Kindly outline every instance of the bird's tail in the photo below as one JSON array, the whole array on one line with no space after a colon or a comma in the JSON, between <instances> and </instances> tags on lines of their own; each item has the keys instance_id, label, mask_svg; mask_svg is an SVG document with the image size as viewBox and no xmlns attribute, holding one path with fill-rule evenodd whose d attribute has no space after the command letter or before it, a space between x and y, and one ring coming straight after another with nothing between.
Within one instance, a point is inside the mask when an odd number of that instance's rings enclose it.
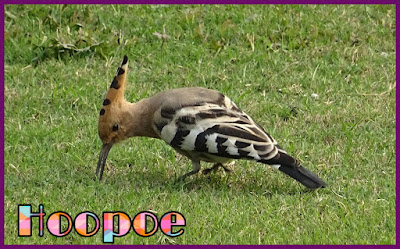
<instances>
[{"instance_id":1,"label":"bird's tail","mask_svg":"<svg viewBox=\"0 0 400 249\"><path fill-rule=\"evenodd\" d=\"M268 164L286 174L298 181L305 186L311 189L322 188L326 187L326 183L323 180L313 173L299 164L297 160L285 153L280 152L282 153L278 153L279 156L269 160L259 160L263 163Z\"/></svg>"},{"instance_id":2,"label":"bird's tail","mask_svg":"<svg viewBox=\"0 0 400 249\"><path fill-rule=\"evenodd\" d=\"M278 169L291 177L295 179L307 187L313 189L320 188L320 187L324 188L327 184L321 179L313 173L307 169L301 166L297 167L289 166L285 165L281 165Z\"/></svg>"}]
</instances>

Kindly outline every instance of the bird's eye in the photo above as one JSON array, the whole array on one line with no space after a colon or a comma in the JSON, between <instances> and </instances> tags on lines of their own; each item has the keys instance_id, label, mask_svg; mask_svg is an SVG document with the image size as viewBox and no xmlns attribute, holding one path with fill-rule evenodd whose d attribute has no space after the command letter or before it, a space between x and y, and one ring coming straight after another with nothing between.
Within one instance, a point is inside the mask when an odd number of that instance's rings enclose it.
<instances>
[{"instance_id":1,"label":"bird's eye","mask_svg":"<svg viewBox=\"0 0 400 249\"><path fill-rule=\"evenodd\" d=\"M117 131L119 127L118 128L118 124L114 124L112 128L113 131Z\"/></svg>"}]
</instances>

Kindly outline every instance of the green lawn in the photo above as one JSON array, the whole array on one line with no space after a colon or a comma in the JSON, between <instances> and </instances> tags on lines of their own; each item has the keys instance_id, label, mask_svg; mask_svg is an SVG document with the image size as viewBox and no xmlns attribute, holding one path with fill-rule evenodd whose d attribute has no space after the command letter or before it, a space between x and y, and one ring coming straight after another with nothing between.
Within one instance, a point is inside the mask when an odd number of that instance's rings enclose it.
<instances>
[{"instance_id":1,"label":"green lawn","mask_svg":"<svg viewBox=\"0 0 400 249\"><path fill-rule=\"evenodd\" d=\"M125 211L132 219L138 212L150 210L159 216L172 209L185 215L187 224L183 236L171 238L159 232L149 238L140 237L132 231L126 236L115 239L115 244L395 244L395 5L295 6L198 5L108 6L91 5L85 6L7 5L5 12L5 244L102 244L102 230L88 239L73 232L66 237L56 238L45 229L43 238L38 236L38 219L34 218L33 237L18 238L17 219L17 204L32 204L35 213L43 203L47 218L52 212L65 211L74 218L78 213L89 210L102 217L102 211ZM175 154L174 150L161 141L148 138L134 138L113 147L110 153L102 182L95 181L94 174L101 146L97 133L97 120L104 96L125 53L130 59L130 69L125 97L131 101L136 101L167 89L180 87L199 86L219 90L229 97L274 136L283 147L329 184L328 188L310 191L284 174L264 165L248 161L236 161L229 175L221 170L209 176L198 175L178 184L175 179L191 169L190 161Z\"/></svg>"}]
</instances>

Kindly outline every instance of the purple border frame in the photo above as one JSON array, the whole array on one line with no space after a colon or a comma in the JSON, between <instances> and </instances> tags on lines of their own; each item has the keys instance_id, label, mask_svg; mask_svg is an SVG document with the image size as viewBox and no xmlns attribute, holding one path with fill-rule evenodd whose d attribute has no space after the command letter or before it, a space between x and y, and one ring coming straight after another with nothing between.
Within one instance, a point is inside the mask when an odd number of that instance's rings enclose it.
<instances>
[{"instance_id":1,"label":"purple border frame","mask_svg":"<svg viewBox=\"0 0 400 249\"><path fill-rule=\"evenodd\" d=\"M121 0L117 1L97 0L83 0L85 1L77 0L31 0L33 1L25 0L16 1L10 0L4 0L2 4L396 4L396 0L331 0L327 1L321 0Z\"/></svg>"},{"instance_id":2,"label":"purple border frame","mask_svg":"<svg viewBox=\"0 0 400 249\"><path fill-rule=\"evenodd\" d=\"M4 34L4 4L392 4L396 5L396 86L400 75L400 56L397 49L400 44L399 28L400 22L400 5L394 0L331 0L327 1L321 0L244 0L200 0L196 1L192 0L138 0L134 1L128 0L111 1L103 0L88 0L84 1L76 0L35 0L31 1L27 0L16 1L10 0L1 1L0 15L3 25L1 25L1 34ZM0 53L2 58L0 65L3 75L1 84L0 99L0 119L2 128L0 133L1 137L0 141L2 149L0 155L2 167L0 173L2 181L1 187L2 193L0 193L2 205L0 205L1 214L0 217L0 222L3 226L0 230L0 235L1 247L25 248L38 247L51 247L55 248L76 247L84 248L89 247L106 246L115 248L133 246L140 248L165 248L182 247L186 245L151 245L147 246L141 245L52 245L4 245L4 219L5 215L4 204L4 128L4 60L5 56L4 47L4 35L2 37L2 45L0 49ZM397 163L400 159L400 155L396 153L396 241L396 245L303 245L218 245L217 248L242 247L264 247L285 248L289 247L304 248L360 248L370 247L387 248L393 248L397 247L398 235L397 231L400 226L400 222L397 218L397 205L400 199L398 194L400 182ZM400 134L397 124L400 120L400 116L397 114L397 110L400 110L400 102L397 101L400 97L400 92L396 91L396 152L400 146L400 142L397 138ZM191 245L191 247L200 248L210 248L215 245Z\"/></svg>"},{"instance_id":3,"label":"purple border frame","mask_svg":"<svg viewBox=\"0 0 400 249\"><path fill-rule=\"evenodd\" d=\"M83 1L79 0L31 0L33 1L25 0L16 1L10 0L4 0L2 5L7 4L332 4L330 5L337 4L396 4L396 0L331 0L327 1L321 0L133 0L135 1L129 0L110 1L104 0L87 0Z\"/></svg>"}]
</instances>

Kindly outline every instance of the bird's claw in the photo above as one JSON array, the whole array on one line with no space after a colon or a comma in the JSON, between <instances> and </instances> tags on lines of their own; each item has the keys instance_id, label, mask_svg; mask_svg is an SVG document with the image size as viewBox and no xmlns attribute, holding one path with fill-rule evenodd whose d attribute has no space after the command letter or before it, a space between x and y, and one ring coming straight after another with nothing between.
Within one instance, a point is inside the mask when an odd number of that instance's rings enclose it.
<instances>
[{"instance_id":1,"label":"bird's claw","mask_svg":"<svg viewBox=\"0 0 400 249\"><path fill-rule=\"evenodd\" d=\"M225 170L224 171L229 173L232 171L223 165L224 164L219 163L215 163L213 167L205 169L202 171L203 175L207 175L208 174L212 171L216 171L219 167L221 167Z\"/></svg>"}]
</instances>

